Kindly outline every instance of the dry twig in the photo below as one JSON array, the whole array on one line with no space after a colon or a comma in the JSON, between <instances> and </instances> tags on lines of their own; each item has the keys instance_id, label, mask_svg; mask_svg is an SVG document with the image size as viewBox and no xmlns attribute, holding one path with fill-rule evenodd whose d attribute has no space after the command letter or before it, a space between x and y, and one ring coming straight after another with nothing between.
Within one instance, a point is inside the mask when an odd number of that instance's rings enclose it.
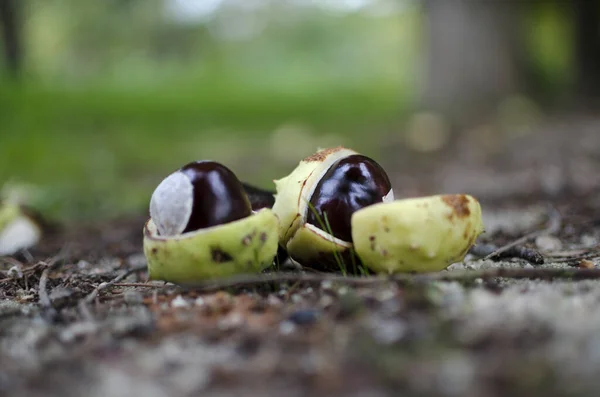
<instances>
[{"instance_id":1,"label":"dry twig","mask_svg":"<svg viewBox=\"0 0 600 397\"><path fill-rule=\"evenodd\" d=\"M600 279L600 269L567 269L535 268L531 269L519 268L498 268L482 270L446 271L427 274L402 274L387 276L352 277L328 274L314 274L280 273L241 276L218 280L208 281L195 284L185 284L180 286L186 291L211 292L229 288L239 289L263 286L268 284L301 283L317 285L325 281L358 287L365 287L374 286L386 283L395 283L406 284L442 281L472 282L479 279L486 280L497 278L522 279L538 279L547 280L562 279L569 280Z\"/></svg>"},{"instance_id":2,"label":"dry twig","mask_svg":"<svg viewBox=\"0 0 600 397\"><path fill-rule=\"evenodd\" d=\"M146 264L137 266L128 269L124 272L110 281L101 283L89 294L81 301L86 304L92 303L98 296L99 292L109 287L114 285L122 280L128 276L134 273L145 271L147 268Z\"/></svg>"},{"instance_id":3,"label":"dry twig","mask_svg":"<svg viewBox=\"0 0 600 397\"><path fill-rule=\"evenodd\" d=\"M525 255L524 259L529 260L527 257L534 258L537 256L529 253L527 247L517 247L538 236L554 234L560 229L562 222L560 214L555 208L550 207L549 214L549 218L545 228L531 232L501 247L484 257L485 260L500 256L507 253L508 251L512 250L516 257L522 257L524 253Z\"/></svg>"}]
</instances>

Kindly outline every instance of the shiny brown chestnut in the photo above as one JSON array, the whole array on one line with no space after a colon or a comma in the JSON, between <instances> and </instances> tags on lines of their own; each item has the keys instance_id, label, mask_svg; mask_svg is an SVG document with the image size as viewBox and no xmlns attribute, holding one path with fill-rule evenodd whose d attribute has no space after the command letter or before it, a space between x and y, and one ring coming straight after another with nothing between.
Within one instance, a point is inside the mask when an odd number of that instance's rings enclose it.
<instances>
[{"instance_id":1,"label":"shiny brown chestnut","mask_svg":"<svg viewBox=\"0 0 600 397\"><path fill-rule=\"evenodd\" d=\"M174 235L224 224L250 216L252 212L252 207L242 184L231 170L218 162L205 160L188 163L162 181L153 193L150 203L150 214L157 226L160 235Z\"/></svg>"},{"instance_id":2,"label":"shiny brown chestnut","mask_svg":"<svg viewBox=\"0 0 600 397\"><path fill-rule=\"evenodd\" d=\"M286 249L291 258L303 265L324 270L334 269L339 266L340 259L350 265L354 260L351 221L353 214L375 204L393 200L393 192L389 178L383 168L372 159L348 148L336 147L319 151L301 161L291 174L275 181L277 193L273 210L279 218L279 244Z\"/></svg>"},{"instance_id":3,"label":"shiny brown chestnut","mask_svg":"<svg viewBox=\"0 0 600 397\"><path fill-rule=\"evenodd\" d=\"M305 221L323 230L326 226L333 236L345 241L352 241L351 224L351 217L354 212L372 204L383 202L383 198L391 191L391 183L386 173L381 166L372 159L363 155L351 155L339 160L331 166L318 182L309 201L310 208Z\"/></svg>"},{"instance_id":4,"label":"shiny brown chestnut","mask_svg":"<svg viewBox=\"0 0 600 397\"><path fill-rule=\"evenodd\" d=\"M272 264L278 250L278 219L270 208L253 209L243 185L231 170L219 163L212 161L197 161L185 165L165 178L153 192L150 202L150 218L144 227L144 253L147 259L150 278L178 283L191 282L239 274L259 272Z\"/></svg>"}]
</instances>

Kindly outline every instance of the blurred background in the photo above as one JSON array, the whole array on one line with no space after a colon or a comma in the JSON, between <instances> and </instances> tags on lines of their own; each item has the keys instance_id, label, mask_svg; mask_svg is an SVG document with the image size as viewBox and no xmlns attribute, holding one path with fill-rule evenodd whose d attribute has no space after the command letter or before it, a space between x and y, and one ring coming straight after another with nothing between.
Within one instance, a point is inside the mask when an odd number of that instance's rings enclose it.
<instances>
[{"instance_id":1,"label":"blurred background","mask_svg":"<svg viewBox=\"0 0 600 397\"><path fill-rule=\"evenodd\" d=\"M545 172L537 184L557 193L573 178L559 166L552 168L544 160L564 157L564 141L579 142L571 157L598 147L596 128L586 128L584 136L573 140L571 122L557 123L575 111L593 115L600 86L600 2L589 0L501 0L110 0L87 2L79 0L0 0L0 184L4 198L18 198L56 219L93 219L146 211L150 194L161 179L188 161L208 158L223 162L247 182L271 188L271 180L289 173L301 158L324 146L347 145L377 159L388 169L402 195L477 189L485 194L517 180L530 187L533 176L521 172L527 167ZM565 168L585 179L596 175L595 163L570 164ZM510 166L520 169L520 178L491 174ZM514 147L535 149L512 157ZM544 146L548 141L559 142L551 149Z\"/></svg>"}]
</instances>

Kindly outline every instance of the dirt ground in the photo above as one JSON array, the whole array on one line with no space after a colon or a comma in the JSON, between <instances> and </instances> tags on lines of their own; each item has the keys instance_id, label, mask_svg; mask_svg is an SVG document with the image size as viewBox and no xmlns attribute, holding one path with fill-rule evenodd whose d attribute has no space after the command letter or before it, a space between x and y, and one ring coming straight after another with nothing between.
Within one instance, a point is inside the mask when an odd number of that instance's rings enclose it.
<instances>
[{"instance_id":1,"label":"dirt ground","mask_svg":"<svg viewBox=\"0 0 600 397\"><path fill-rule=\"evenodd\" d=\"M437 275L393 280L367 279L348 281L330 275L293 273L285 280L272 280L261 284L240 282L219 289L212 285L189 289L159 282L147 283L141 246L141 231L146 215L88 225L62 225L48 234L40 245L26 255L0 259L0 394L6 396L235 396L382 396L398 394L428 396L596 396L600 390L600 273L596 269L600 262L600 120L579 117L576 121L549 121L533 133L503 142L502 150L489 153L467 140L459 140L434 160L389 148L388 163L393 164L395 189L407 195L440 192L471 192L481 199L486 230L479 243L502 246L525 236L519 247L532 248L544 256L544 264L535 263L530 256L482 259L472 255ZM493 273L495 269L508 269L506 274Z\"/></svg>"}]
</instances>

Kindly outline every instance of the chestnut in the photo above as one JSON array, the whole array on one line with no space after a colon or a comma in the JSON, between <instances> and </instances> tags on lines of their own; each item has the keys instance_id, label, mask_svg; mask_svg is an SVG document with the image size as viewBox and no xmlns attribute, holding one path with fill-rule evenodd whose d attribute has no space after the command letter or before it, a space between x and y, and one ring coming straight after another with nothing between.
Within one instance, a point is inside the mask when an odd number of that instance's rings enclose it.
<instances>
[{"instance_id":1,"label":"chestnut","mask_svg":"<svg viewBox=\"0 0 600 397\"><path fill-rule=\"evenodd\" d=\"M389 195L393 195L390 180L382 167L369 157L357 154L346 157L336 161L321 177L309 199L309 209L306 219L307 223L322 229L326 222L333 236L345 241L351 241L351 217L354 212L369 205L381 202Z\"/></svg>"},{"instance_id":2,"label":"chestnut","mask_svg":"<svg viewBox=\"0 0 600 397\"><path fill-rule=\"evenodd\" d=\"M144 227L144 252L147 258L150 278L176 282L187 282L235 274L260 271L271 264L277 252L277 218L270 208L253 209L243 185L229 168L215 161L202 160L189 163L167 176L155 189L150 199L150 218Z\"/></svg>"},{"instance_id":3,"label":"chestnut","mask_svg":"<svg viewBox=\"0 0 600 397\"><path fill-rule=\"evenodd\" d=\"M241 219L251 215L252 211L250 202L241 183L230 169L215 161L195 161L184 166L164 179L155 190L150 200L150 215L156 224L161 235L170 235L183 233L226 223Z\"/></svg>"},{"instance_id":4,"label":"chestnut","mask_svg":"<svg viewBox=\"0 0 600 397\"><path fill-rule=\"evenodd\" d=\"M369 269L376 272L430 271L442 269L463 257L483 229L479 203L473 197L466 195L431 196L415 199L395 200L389 177L380 165L372 159L348 148L337 147L320 150L301 161L289 175L276 181L276 194L273 209L279 219L279 242L287 251L291 258L303 265L324 270L339 270L341 260L345 262L345 268L350 270L350 260L358 260Z\"/></svg>"}]
</instances>

